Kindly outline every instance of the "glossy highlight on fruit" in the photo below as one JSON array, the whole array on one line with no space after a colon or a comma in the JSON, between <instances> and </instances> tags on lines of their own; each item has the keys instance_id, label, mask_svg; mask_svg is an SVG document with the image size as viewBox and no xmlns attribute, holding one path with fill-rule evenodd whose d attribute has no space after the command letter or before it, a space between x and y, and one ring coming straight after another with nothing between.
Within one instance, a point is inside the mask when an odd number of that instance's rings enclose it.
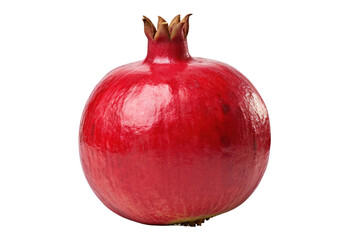
<instances>
[{"instance_id":1,"label":"glossy highlight on fruit","mask_svg":"<svg viewBox=\"0 0 360 240\"><path fill-rule=\"evenodd\" d=\"M143 17L145 33L148 39L148 52L145 60L121 66L109 72L95 88L87 102L81 119L79 141L81 162L86 178L92 189L101 201L114 212L128 219L142 223L158 225L178 224L194 226L199 225L207 219L235 208L244 202L252 193L260 182L267 165L270 146L270 127L268 113L264 103L254 86L239 72L229 65L209 59L191 57L188 50L186 37L189 31L189 14L181 20L178 14L169 25L163 18L159 17L157 29L148 18Z\"/></svg>"}]
</instances>

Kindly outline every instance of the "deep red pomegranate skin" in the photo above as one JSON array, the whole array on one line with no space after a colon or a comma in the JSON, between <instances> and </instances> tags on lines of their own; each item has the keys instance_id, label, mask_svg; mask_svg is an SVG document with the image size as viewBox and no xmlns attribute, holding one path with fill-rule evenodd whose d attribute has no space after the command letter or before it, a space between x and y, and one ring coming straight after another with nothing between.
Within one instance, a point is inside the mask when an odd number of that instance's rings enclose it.
<instances>
[{"instance_id":1,"label":"deep red pomegranate skin","mask_svg":"<svg viewBox=\"0 0 360 240\"><path fill-rule=\"evenodd\" d=\"M81 121L79 138L81 162L86 178L94 192L109 209L126 218L142 223L159 225L185 222L217 215L237 207L247 199L258 185L264 173L268 161L270 145L270 128L267 110L264 103L256 89L240 72L226 64L208 59L190 57L185 41L157 43L149 42L147 59L122 66L108 73L93 91L85 107Z\"/></svg>"}]
</instances>

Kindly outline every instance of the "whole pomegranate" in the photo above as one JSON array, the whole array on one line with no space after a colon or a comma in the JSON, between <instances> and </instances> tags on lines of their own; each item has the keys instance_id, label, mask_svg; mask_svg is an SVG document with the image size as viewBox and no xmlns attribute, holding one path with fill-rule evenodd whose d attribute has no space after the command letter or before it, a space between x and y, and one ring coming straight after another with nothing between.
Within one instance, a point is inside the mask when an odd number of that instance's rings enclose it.
<instances>
[{"instance_id":1,"label":"whole pomegranate","mask_svg":"<svg viewBox=\"0 0 360 240\"><path fill-rule=\"evenodd\" d=\"M157 30L148 18L143 18L145 31L148 41L148 52L145 60L118 67L107 74L94 90L86 104L81 120L79 140L81 163L87 180L98 198L110 209L121 216L141 223L164 225L168 224L199 225L206 219L233 209L245 201L252 193L260 182L267 165L270 146L270 128L267 110L259 94L252 84L239 72L227 64L202 58L194 58L189 55L186 38L189 30L189 14L180 21L180 15L176 16L169 25L163 18L159 17Z\"/></svg>"}]
</instances>

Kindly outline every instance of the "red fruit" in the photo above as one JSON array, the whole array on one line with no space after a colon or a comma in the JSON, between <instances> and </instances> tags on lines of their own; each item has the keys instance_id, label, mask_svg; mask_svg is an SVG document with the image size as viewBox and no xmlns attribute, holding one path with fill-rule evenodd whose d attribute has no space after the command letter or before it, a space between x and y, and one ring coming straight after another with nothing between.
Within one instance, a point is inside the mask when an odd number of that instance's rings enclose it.
<instances>
[{"instance_id":1,"label":"red fruit","mask_svg":"<svg viewBox=\"0 0 360 240\"><path fill-rule=\"evenodd\" d=\"M267 110L259 94L251 83L239 72L227 64L202 58L193 58L189 55L186 38L189 28L189 14L181 21L177 15L169 26L160 16L157 31L149 19L144 16L145 32L148 38L148 53L145 60L119 67L108 73L96 87L85 106L81 122L79 139L81 162L86 177L92 189L99 198L109 209L126 218L146 224L172 224L179 223L187 225L201 224L205 219L228 211L238 206L248 198L258 185L264 173L268 160L270 144L270 128Z\"/></svg>"}]
</instances>

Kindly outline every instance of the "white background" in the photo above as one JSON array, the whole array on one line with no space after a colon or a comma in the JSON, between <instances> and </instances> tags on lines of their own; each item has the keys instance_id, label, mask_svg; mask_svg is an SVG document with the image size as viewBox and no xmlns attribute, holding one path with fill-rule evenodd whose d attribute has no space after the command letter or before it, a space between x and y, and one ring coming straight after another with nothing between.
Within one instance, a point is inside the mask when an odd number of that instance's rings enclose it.
<instances>
[{"instance_id":1,"label":"white background","mask_svg":"<svg viewBox=\"0 0 360 240\"><path fill-rule=\"evenodd\" d=\"M0 1L0 216L0 239L219 239L360 239L360 172L359 141L360 131L359 95L360 85L360 3L356 1L224 1L190 1L186 0L176 1L39 1ZM268 168L262 182L252 196L237 209L211 219L202 226L194 228L175 226L149 226L133 222L116 215L102 205L92 192L83 175L79 159L77 142L79 122L84 105L95 84L114 67L145 58L147 42L143 32L142 14L155 21L158 14L170 21L177 13L186 14L190 12L194 14L190 19L189 48L191 55L219 60L234 66L248 77L260 92L268 107L272 130L272 146Z\"/></svg>"}]
</instances>

